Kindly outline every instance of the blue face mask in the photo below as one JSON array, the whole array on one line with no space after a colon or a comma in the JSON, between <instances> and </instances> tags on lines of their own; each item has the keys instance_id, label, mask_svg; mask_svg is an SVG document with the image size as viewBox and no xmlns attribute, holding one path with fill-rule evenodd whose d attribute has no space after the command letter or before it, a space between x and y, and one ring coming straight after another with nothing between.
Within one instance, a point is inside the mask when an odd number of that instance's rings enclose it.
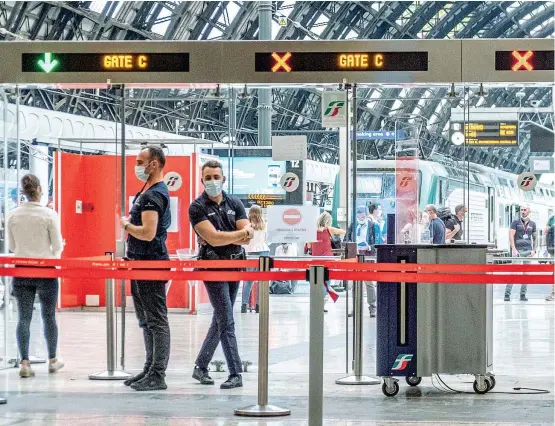
<instances>
[{"instance_id":1,"label":"blue face mask","mask_svg":"<svg viewBox=\"0 0 555 426\"><path fill-rule=\"evenodd\" d=\"M205 181L204 184L206 193L211 197L216 197L220 195L222 191L222 188L223 184L222 180L211 180L209 181Z\"/></svg>"}]
</instances>

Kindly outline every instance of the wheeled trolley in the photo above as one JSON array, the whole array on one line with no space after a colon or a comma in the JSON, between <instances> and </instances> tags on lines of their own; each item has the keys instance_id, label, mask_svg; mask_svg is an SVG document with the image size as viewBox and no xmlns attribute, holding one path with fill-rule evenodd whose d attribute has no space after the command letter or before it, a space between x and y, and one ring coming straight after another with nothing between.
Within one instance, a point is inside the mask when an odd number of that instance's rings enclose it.
<instances>
[{"instance_id":1,"label":"wheeled trolley","mask_svg":"<svg viewBox=\"0 0 555 426\"><path fill-rule=\"evenodd\" d=\"M398 282L394 283L378 282L377 292L377 376L383 378L382 392L387 396L395 396L399 390L399 377L404 377L407 384L414 387L421 383L422 377L428 377L434 374L470 374L475 376L474 389L475 393L484 394L495 387L495 378L492 373L493 349L492 339L493 329L493 286L484 284L455 284ZM377 263L460 264L486 264L486 245L457 245L377 245Z\"/></svg>"}]
</instances>

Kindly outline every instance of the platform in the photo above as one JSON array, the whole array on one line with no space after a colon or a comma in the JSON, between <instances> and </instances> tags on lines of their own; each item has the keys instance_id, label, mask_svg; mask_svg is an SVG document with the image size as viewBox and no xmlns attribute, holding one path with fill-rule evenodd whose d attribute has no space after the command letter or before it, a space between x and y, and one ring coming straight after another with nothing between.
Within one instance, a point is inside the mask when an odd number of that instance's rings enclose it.
<instances>
[{"instance_id":1,"label":"platform","mask_svg":"<svg viewBox=\"0 0 555 426\"><path fill-rule=\"evenodd\" d=\"M210 314L203 312L196 316L179 313L171 313L172 348L167 379L168 391L137 393L127 388L120 382L89 381L88 374L105 369L105 339L104 314L99 312L63 312L59 314L60 336L59 353L67 366L56 375L48 375L46 365L35 365L36 378L20 379L16 368L0 371L0 396L7 395L9 404L0 407L0 425L18 424L93 425L125 424L130 425L308 425L308 296L300 284L299 294L291 296L271 296L269 402L292 410L291 418L249 419L235 417L232 410L256 402L257 383L256 364L243 374L244 388L227 391L220 390L218 385L226 379L226 373L211 373L217 386L202 386L191 378L194 360L210 321ZM410 388L403 383L397 398L385 398L379 386L337 386L334 381L345 374L345 298L341 297L335 306L330 306L325 318L324 385L324 424L341 426L390 424L407 425L499 424L506 425L520 424L551 425L554 419L553 393L542 395L517 395L496 393L511 390L515 386L554 390L554 356L555 350L554 305L543 301L548 286L529 286L529 303L518 302L518 285L513 290L514 302L502 302L503 286L496 286L494 306L494 362L497 384L496 390L483 396L472 393L470 376L446 376L442 378L452 387L471 394L447 394L435 388L427 377L418 388ZM258 318L257 314L240 314L236 305L236 326L240 352L243 360L257 361ZM137 372L143 360L142 337L132 314L127 315L127 371ZM365 311L365 372L373 375L375 362L374 346L375 322ZM37 309L33 323L33 343L41 341ZM225 359L219 348L214 359ZM42 341L37 351L45 351Z\"/></svg>"}]
</instances>

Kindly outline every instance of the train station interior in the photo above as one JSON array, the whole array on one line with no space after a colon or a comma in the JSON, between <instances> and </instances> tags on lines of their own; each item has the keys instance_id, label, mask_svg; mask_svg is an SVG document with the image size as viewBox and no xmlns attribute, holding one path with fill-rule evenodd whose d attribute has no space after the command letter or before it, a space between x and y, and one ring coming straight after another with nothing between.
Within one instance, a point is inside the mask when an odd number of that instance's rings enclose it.
<instances>
[{"instance_id":1,"label":"train station interior","mask_svg":"<svg viewBox=\"0 0 555 426\"><path fill-rule=\"evenodd\" d=\"M555 215L554 60L555 12L554 2L362 1L116 1L42 2L0 1L0 380L0 425L389 425L552 425L555 421L555 289L554 266Z\"/></svg>"}]
</instances>

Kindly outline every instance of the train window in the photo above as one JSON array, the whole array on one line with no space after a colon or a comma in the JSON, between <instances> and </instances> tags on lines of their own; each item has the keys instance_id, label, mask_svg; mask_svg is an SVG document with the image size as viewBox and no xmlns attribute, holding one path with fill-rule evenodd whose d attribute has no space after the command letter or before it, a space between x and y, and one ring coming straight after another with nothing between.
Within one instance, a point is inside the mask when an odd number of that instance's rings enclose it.
<instances>
[{"instance_id":1,"label":"train window","mask_svg":"<svg viewBox=\"0 0 555 426\"><path fill-rule=\"evenodd\" d=\"M382 193L382 180L383 174L359 173L357 177L357 196L365 197L372 196L376 197L380 197Z\"/></svg>"},{"instance_id":2,"label":"train window","mask_svg":"<svg viewBox=\"0 0 555 426\"><path fill-rule=\"evenodd\" d=\"M396 186L396 182L395 175L393 174L384 174L383 176L382 191L382 198L395 198Z\"/></svg>"},{"instance_id":3,"label":"train window","mask_svg":"<svg viewBox=\"0 0 555 426\"><path fill-rule=\"evenodd\" d=\"M515 184L513 180L508 181L510 182L510 186L513 188L515 188Z\"/></svg>"}]
</instances>

